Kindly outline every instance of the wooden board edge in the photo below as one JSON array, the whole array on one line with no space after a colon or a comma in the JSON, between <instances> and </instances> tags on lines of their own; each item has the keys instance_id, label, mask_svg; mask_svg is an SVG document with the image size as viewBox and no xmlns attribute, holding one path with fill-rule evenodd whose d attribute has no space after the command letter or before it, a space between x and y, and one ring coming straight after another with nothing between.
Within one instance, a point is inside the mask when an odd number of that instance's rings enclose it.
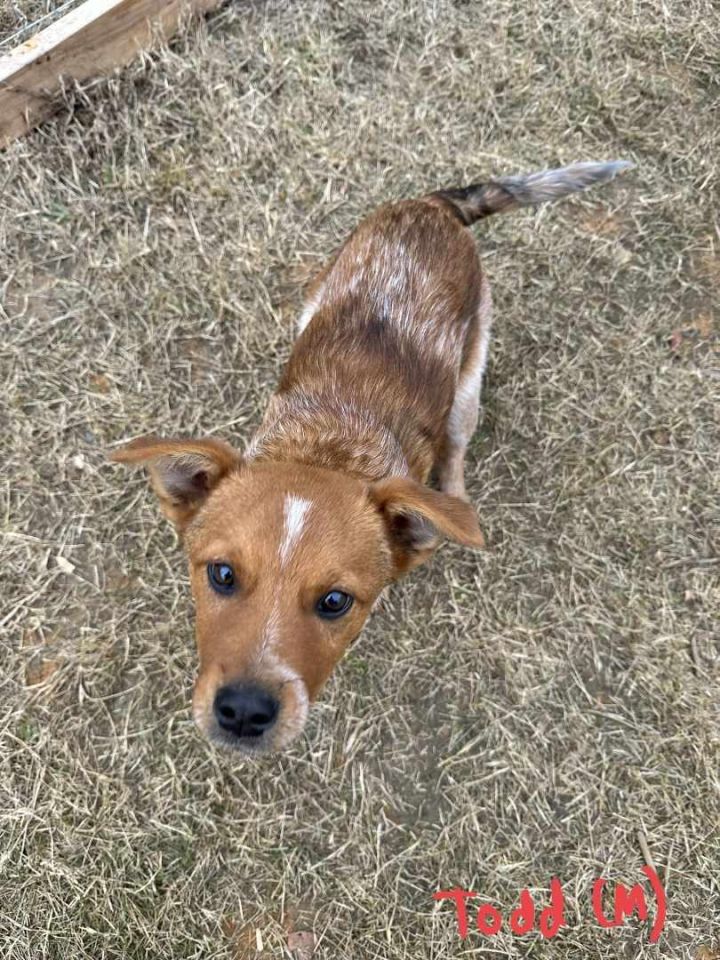
<instances>
[{"instance_id":1,"label":"wooden board edge","mask_svg":"<svg viewBox=\"0 0 720 960\"><path fill-rule=\"evenodd\" d=\"M67 79L80 82L105 75L132 60L137 53L152 46L156 38L168 39L175 33L184 14L200 15L219 7L224 0L85 0L80 5L0 58L0 149L23 135L58 109L61 104L58 94Z\"/></svg>"}]
</instances>

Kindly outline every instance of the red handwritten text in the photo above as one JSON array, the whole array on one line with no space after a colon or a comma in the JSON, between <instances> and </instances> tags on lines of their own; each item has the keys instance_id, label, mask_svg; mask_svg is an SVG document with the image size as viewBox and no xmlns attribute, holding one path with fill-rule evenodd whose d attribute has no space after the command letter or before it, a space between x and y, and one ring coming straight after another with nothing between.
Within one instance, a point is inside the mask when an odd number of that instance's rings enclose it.
<instances>
[{"instance_id":1,"label":"red handwritten text","mask_svg":"<svg viewBox=\"0 0 720 960\"><path fill-rule=\"evenodd\" d=\"M528 889L521 890L518 906L509 914L508 927L514 935L523 936L537 930L543 938L553 938L566 923L564 895L560 881L554 877L550 882L550 903L537 914L535 902ZM607 880L599 877L592 886L591 903L594 916L601 927L610 928L618 926L635 913L641 922L647 922L649 915L648 904L643 886L639 883L629 889L620 883L615 885L613 895L613 915L609 918L603 911L603 895ZM470 922L468 901L480 897L476 892L457 887L435 892L432 898L437 901L449 900L454 903L458 933L461 939L468 937ZM649 942L657 942L664 926L667 906L665 893L655 871L650 866L642 866L642 872L649 882L656 906L655 915L649 934ZM479 933L486 936L495 936L502 930L505 921L501 912L496 906L486 902L474 909L474 924Z\"/></svg>"}]
</instances>

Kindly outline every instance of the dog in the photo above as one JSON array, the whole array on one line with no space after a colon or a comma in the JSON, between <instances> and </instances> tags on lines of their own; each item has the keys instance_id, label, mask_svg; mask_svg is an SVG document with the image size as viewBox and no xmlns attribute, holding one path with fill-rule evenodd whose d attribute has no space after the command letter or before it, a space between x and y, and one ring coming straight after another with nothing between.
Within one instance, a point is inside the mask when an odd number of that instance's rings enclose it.
<instances>
[{"instance_id":1,"label":"dog","mask_svg":"<svg viewBox=\"0 0 720 960\"><path fill-rule=\"evenodd\" d=\"M112 454L114 462L146 465L163 512L175 524L186 550L195 605L199 671L193 694L193 715L200 729L213 741L252 755L283 749L304 729L309 707L350 644L358 637L383 588L430 558L443 537L475 549L484 546L478 520L465 492L464 456L476 424L491 327L491 291L468 226L492 214L550 201L609 180L632 163L618 162L579 164L522 176L508 176L382 206L361 223L330 259L310 286L292 353L262 422L243 455L221 439L137 439ZM438 490L427 485L434 470Z\"/></svg>"}]
</instances>

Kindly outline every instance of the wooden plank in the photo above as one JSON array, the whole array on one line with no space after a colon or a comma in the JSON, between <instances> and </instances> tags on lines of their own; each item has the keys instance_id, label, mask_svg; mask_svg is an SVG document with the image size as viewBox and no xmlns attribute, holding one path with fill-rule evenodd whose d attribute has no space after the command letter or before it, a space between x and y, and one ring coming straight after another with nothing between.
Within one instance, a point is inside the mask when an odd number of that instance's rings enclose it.
<instances>
[{"instance_id":1,"label":"wooden plank","mask_svg":"<svg viewBox=\"0 0 720 960\"><path fill-rule=\"evenodd\" d=\"M221 0L86 0L81 5L0 58L0 149L21 135L59 108L58 92L66 80L83 81L110 73L115 68L129 62L139 50L148 48L156 37L168 38L174 33L184 12L207 12L220 4Z\"/></svg>"}]
</instances>

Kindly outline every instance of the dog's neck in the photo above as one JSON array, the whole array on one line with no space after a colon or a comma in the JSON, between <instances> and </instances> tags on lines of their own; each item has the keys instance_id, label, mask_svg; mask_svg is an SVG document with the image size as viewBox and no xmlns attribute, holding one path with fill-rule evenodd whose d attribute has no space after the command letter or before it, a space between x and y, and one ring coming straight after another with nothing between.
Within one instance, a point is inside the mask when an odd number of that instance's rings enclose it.
<instances>
[{"instance_id":1,"label":"dog's neck","mask_svg":"<svg viewBox=\"0 0 720 960\"><path fill-rule=\"evenodd\" d=\"M293 461L339 471L373 482L390 476L407 475L411 472L400 442L391 429L369 410L348 401L332 392L310 393L296 388L273 396L261 425L248 446L245 456L247 460Z\"/></svg>"}]
</instances>

